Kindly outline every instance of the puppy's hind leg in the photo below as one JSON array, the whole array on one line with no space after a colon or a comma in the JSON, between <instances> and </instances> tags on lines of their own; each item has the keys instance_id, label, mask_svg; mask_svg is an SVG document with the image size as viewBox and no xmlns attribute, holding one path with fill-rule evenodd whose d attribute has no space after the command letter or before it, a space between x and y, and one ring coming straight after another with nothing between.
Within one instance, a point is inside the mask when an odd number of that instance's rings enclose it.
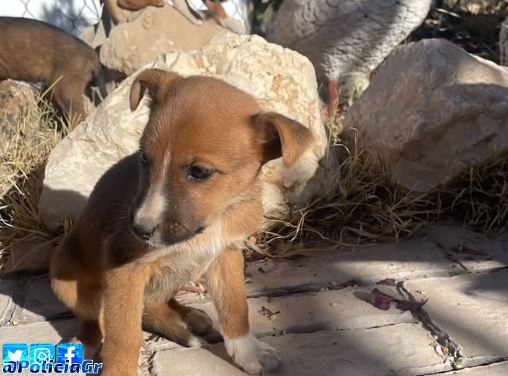
<instances>
[{"instance_id":1,"label":"puppy's hind leg","mask_svg":"<svg viewBox=\"0 0 508 376\"><path fill-rule=\"evenodd\" d=\"M212 320L205 311L196 308L183 305L174 299L171 299L169 303L168 303L171 308L180 313L188 329L194 334L204 339L209 343L214 343L221 342L223 339L220 333L214 329Z\"/></svg>"},{"instance_id":2,"label":"puppy's hind leg","mask_svg":"<svg viewBox=\"0 0 508 376\"><path fill-rule=\"evenodd\" d=\"M161 336L187 347L197 347L202 344L196 336L200 336L210 342L216 342L218 337L220 338L220 334L213 329L212 322L206 313L200 310L180 305L176 300L172 299L167 303L154 303L145 305L143 316L143 329L150 332Z\"/></svg>"}]
</instances>

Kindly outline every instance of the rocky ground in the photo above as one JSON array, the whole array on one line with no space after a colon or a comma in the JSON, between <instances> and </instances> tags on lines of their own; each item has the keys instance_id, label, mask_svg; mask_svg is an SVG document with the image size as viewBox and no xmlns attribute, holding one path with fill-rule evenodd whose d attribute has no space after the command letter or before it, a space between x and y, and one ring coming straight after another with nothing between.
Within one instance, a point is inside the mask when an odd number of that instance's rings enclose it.
<instances>
[{"instance_id":1,"label":"rocky ground","mask_svg":"<svg viewBox=\"0 0 508 376\"><path fill-rule=\"evenodd\" d=\"M250 319L255 333L278 349L284 365L275 375L377 375L420 375L495 376L508 374L508 331L505 320L508 309L508 236L492 239L453 227L435 226L426 229L410 240L395 244L380 245L338 253L317 253L311 256L279 261L267 260L249 263L247 267ZM56 342L73 336L76 324L70 313L52 296L46 276L29 279L21 278L3 280L0 285L0 342ZM156 376L183 375L239 375L244 374L230 364L222 344L188 349L147 333L139 367L139 374ZM212 305L205 295L188 292L179 297L184 301L215 315Z\"/></svg>"}]
</instances>

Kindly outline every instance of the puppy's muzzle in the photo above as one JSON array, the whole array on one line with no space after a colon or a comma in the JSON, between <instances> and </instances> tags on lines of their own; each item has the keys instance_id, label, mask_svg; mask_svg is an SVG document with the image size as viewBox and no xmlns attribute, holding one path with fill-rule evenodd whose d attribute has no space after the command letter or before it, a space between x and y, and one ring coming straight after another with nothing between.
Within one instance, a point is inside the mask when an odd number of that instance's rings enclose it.
<instances>
[{"instance_id":1,"label":"puppy's muzzle","mask_svg":"<svg viewBox=\"0 0 508 376\"><path fill-rule=\"evenodd\" d=\"M133 232L137 237L146 242L154 241L156 243L161 243L165 245L171 245L192 238L192 237L201 233L205 230L205 226L201 225L196 226L195 228L189 229L175 222L171 222L159 225L147 219L139 220L132 219L131 227Z\"/></svg>"},{"instance_id":2,"label":"puppy's muzzle","mask_svg":"<svg viewBox=\"0 0 508 376\"><path fill-rule=\"evenodd\" d=\"M157 227L157 225L148 221L139 221L133 220L132 225L132 229L135 234L136 235L141 239L146 241L151 239Z\"/></svg>"}]
</instances>

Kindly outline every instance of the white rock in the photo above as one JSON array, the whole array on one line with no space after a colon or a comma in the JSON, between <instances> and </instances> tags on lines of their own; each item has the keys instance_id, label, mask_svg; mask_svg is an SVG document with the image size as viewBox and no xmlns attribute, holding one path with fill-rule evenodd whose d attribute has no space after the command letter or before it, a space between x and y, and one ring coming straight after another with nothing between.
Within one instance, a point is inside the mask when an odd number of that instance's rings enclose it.
<instances>
[{"instance_id":1,"label":"white rock","mask_svg":"<svg viewBox=\"0 0 508 376\"><path fill-rule=\"evenodd\" d=\"M449 42L435 39L423 41L399 47L382 65L367 90L357 103L347 112L345 127L359 129L359 141L362 146L379 155L383 160L392 181L417 191L428 191L451 180L472 163L481 162L508 149L508 128L505 123L508 113L508 71L492 62L473 56Z\"/></svg>"},{"instance_id":2,"label":"white rock","mask_svg":"<svg viewBox=\"0 0 508 376\"><path fill-rule=\"evenodd\" d=\"M100 51L101 62L108 68L130 75L143 66L151 62L162 54L177 51L188 51L199 48L206 44L211 37L224 29L211 19L205 20L201 26L193 24L173 7L166 6L161 8L151 7L132 13L129 20L113 27L106 40L102 43Z\"/></svg>"},{"instance_id":3,"label":"white rock","mask_svg":"<svg viewBox=\"0 0 508 376\"><path fill-rule=\"evenodd\" d=\"M283 216L287 211L289 205L300 205L321 189L322 180L315 176L319 161L327 151L327 139L321 119L317 86L313 67L307 59L295 52L269 43L257 36L242 36L229 33L221 33L200 50L167 54L148 66L174 71L184 75L200 74L221 78L255 96L263 109L276 111L298 120L313 131L315 142L295 166L288 170L283 168L281 159L274 160L266 165L263 171L264 187L263 200L266 214L272 216ZM78 216L97 180L115 162L137 150L138 142L148 118L148 108L144 105L134 113L130 111L128 96L134 75L124 81L98 108L52 151L46 168L43 192L39 203L40 215L46 225L53 229L59 226L66 215L74 219Z\"/></svg>"}]
</instances>

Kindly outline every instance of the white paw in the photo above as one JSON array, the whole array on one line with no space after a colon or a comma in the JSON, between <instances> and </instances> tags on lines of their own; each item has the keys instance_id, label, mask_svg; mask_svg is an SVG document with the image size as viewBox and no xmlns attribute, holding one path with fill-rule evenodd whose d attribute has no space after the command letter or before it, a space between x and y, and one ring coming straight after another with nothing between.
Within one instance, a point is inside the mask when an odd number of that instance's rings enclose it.
<instances>
[{"instance_id":1,"label":"white paw","mask_svg":"<svg viewBox=\"0 0 508 376\"><path fill-rule=\"evenodd\" d=\"M269 345L260 341L251 333L250 333L242 337L232 338L225 337L225 345L228 355L231 356L235 363L248 373L251 374L261 374L261 373L277 369L280 364L280 360L275 349Z\"/></svg>"},{"instance_id":2,"label":"white paw","mask_svg":"<svg viewBox=\"0 0 508 376\"><path fill-rule=\"evenodd\" d=\"M195 337L196 336L192 336L188 339L187 344L187 346L190 347L194 348L198 348L202 347L202 343L199 338Z\"/></svg>"}]
</instances>

